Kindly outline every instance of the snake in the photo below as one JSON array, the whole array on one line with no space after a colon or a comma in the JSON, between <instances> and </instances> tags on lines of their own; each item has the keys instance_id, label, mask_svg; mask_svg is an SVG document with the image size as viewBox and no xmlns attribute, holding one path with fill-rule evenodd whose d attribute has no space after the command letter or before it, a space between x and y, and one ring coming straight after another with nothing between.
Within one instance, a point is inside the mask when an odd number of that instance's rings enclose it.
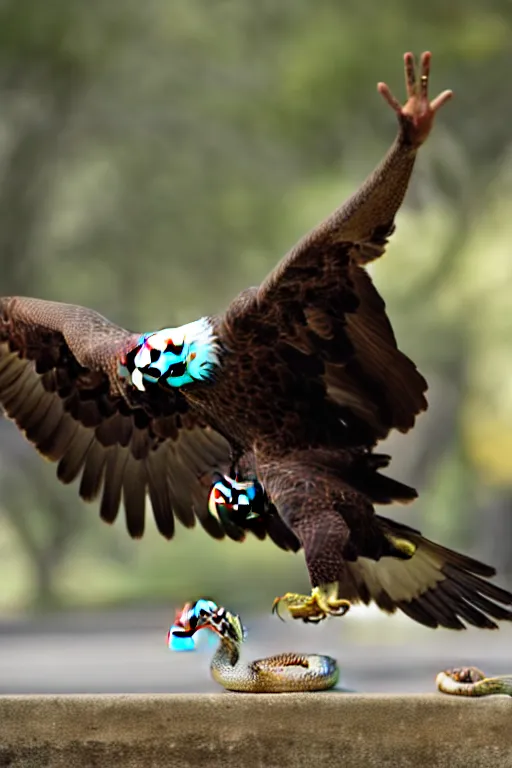
<instances>
[{"instance_id":1,"label":"snake","mask_svg":"<svg viewBox=\"0 0 512 768\"><path fill-rule=\"evenodd\" d=\"M180 648L173 642L191 638L198 630L209 629L219 637L220 641L211 661L210 668L213 679L227 690L236 692L259 693L281 693L305 691L320 691L329 689L335 686L339 677L339 668L336 660L329 656L288 652L249 662L243 662L241 658L241 647L247 636L247 632L239 616L210 600L200 599L192 603L188 603L177 613L174 623L168 634L169 647Z\"/></svg>"},{"instance_id":2,"label":"snake","mask_svg":"<svg viewBox=\"0 0 512 768\"><path fill-rule=\"evenodd\" d=\"M512 674L508 674L492 677L488 677L479 669L473 666L450 669L440 672L436 678L436 685L439 691L449 694L472 697L477 697L486 696L494 694L502 694L512 696Z\"/></svg>"},{"instance_id":3,"label":"snake","mask_svg":"<svg viewBox=\"0 0 512 768\"><path fill-rule=\"evenodd\" d=\"M337 662L334 658L324 655L287 652L245 663L241 658L241 647L247 636L247 630L243 625L240 617L209 599L202 598L193 602L186 603L176 614L174 622L168 633L168 646L175 650L194 649L192 638L199 630L209 630L220 639L211 661L210 668L213 679L228 691L254 693L277 693L331 690L339 680L340 670ZM477 697L499 694L512 695L512 675L503 675L489 678L480 670L475 667L461 667L441 671L436 678L436 686L441 693L460 696Z\"/></svg>"}]
</instances>

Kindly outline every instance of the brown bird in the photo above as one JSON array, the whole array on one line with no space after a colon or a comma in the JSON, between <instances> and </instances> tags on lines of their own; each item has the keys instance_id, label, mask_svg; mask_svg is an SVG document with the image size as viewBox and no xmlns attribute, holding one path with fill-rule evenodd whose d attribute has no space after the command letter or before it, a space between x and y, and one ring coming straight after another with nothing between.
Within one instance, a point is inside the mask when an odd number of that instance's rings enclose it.
<instances>
[{"instance_id":1,"label":"brown bird","mask_svg":"<svg viewBox=\"0 0 512 768\"><path fill-rule=\"evenodd\" d=\"M406 433L426 406L426 383L413 364L398 348L383 302L364 267L383 254L408 185L418 149L428 137L438 110L452 96L449 90L428 101L430 53L424 53L418 79L412 54L405 54L407 100L403 108L382 82L378 89L398 117L398 135L384 159L355 195L296 245L258 288L250 288L234 299L223 315L203 318L184 326L144 334L128 332L87 308L14 296L0 300L0 401L6 413L45 457L58 462L57 477L66 484L80 476L80 496L87 501L101 496L100 517L113 523L123 498L128 532L135 538L143 535L146 492L150 499L158 530L169 539L174 534L174 517L191 527L197 518L212 536L242 538L246 529L262 537L268 533L281 548L303 548L313 590L310 596L288 593L283 599L292 616L312 621L345 613L352 601L374 602L389 613L399 609L421 624L461 629L465 623L494 629L494 619L511 619L512 594L487 581L495 569L424 539L419 532L375 514L373 505L412 500L416 491L379 473L390 458L374 452L377 443L395 429Z\"/></svg>"}]
</instances>

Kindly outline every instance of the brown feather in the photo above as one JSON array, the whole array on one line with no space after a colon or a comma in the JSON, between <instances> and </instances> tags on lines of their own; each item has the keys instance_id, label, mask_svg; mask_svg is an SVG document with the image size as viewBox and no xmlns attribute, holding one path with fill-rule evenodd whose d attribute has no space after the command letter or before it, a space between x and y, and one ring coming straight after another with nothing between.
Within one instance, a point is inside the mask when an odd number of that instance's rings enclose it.
<instances>
[{"instance_id":1,"label":"brown feather","mask_svg":"<svg viewBox=\"0 0 512 768\"><path fill-rule=\"evenodd\" d=\"M175 530L174 517L172 513L172 504L169 492L170 486L167 475L167 451L164 449L152 451L146 460L145 460L149 494L155 521L158 530L166 539L172 539Z\"/></svg>"},{"instance_id":2,"label":"brown feather","mask_svg":"<svg viewBox=\"0 0 512 768\"><path fill-rule=\"evenodd\" d=\"M57 476L59 480L65 484L69 484L77 478L83 466L88 451L94 440L94 436L87 430L79 425L79 429L75 438L71 443L66 453L59 462L57 469Z\"/></svg>"},{"instance_id":3,"label":"brown feather","mask_svg":"<svg viewBox=\"0 0 512 768\"><path fill-rule=\"evenodd\" d=\"M128 454L128 458L123 475L123 497L125 512L126 526L129 533L132 538L141 538L144 532L145 510L145 503L147 480L145 461L135 459L132 454Z\"/></svg>"},{"instance_id":4,"label":"brown feather","mask_svg":"<svg viewBox=\"0 0 512 768\"><path fill-rule=\"evenodd\" d=\"M84 467L80 482L79 493L80 497L85 501L92 501L96 499L100 492L103 482L107 453L104 448L94 439L86 455Z\"/></svg>"},{"instance_id":5,"label":"brown feather","mask_svg":"<svg viewBox=\"0 0 512 768\"><path fill-rule=\"evenodd\" d=\"M118 446L113 446L107 450L106 464L102 495L100 507L100 515L101 519L108 523L113 523L117 517L121 501L124 471L128 458L128 451Z\"/></svg>"}]
</instances>

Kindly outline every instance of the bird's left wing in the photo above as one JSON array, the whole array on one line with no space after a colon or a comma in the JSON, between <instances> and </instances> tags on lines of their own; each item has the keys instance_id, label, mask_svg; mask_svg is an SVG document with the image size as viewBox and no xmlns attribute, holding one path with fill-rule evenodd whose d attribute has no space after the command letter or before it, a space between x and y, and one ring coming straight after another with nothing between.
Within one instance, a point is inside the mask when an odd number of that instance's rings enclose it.
<instances>
[{"instance_id":1,"label":"bird's left wing","mask_svg":"<svg viewBox=\"0 0 512 768\"><path fill-rule=\"evenodd\" d=\"M413 426L416 415L426 408L426 382L409 359L399 351L383 302L363 266L383 254L388 239L394 229L394 219L406 192L418 149L428 136L437 110L451 95L448 91L429 103L427 89L431 54L423 54L421 78L417 78L412 55L406 53L405 64L408 100L402 108L382 83L379 89L398 114L399 130L395 141L384 159L354 196L298 243L261 285L257 297L257 309L269 327L279 330L273 342L277 348L291 347L297 358L296 368L298 373L306 367L299 357L317 356L323 368L323 380L329 400L351 411L370 426L374 441L387 435L391 428L406 431Z\"/></svg>"},{"instance_id":2,"label":"bird's left wing","mask_svg":"<svg viewBox=\"0 0 512 768\"><path fill-rule=\"evenodd\" d=\"M209 513L207 503L212 473L230 466L230 447L225 438L205 424L190 408L179 391L161 390L155 385L150 392L139 392L119 376L120 359L136 347L140 336L115 325L91 309L72 305L19 297L0 298L0 404L8 416L45 457L58 463L57 476L66 484L80 476L80 496L89 502L101 495L100 515L106 522L114 522L123 499L128 531L132 537L140 537L144 531L145 497L148 492L158 530L167 538L173 537L175 516L187 527L194 526L196 516L210 535L220 538L225 534L217 519Z\"/></svg>"}]
</instances>

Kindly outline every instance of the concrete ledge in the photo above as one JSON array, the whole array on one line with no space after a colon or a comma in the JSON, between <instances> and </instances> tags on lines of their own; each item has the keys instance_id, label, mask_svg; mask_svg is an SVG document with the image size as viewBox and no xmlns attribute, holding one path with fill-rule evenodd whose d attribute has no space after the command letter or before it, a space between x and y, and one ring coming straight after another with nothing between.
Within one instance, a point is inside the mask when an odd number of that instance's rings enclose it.
<instances>
[{"instance_id":1,"label":"concrete ledge","mask_svg":"<svg viewBox=\"0 0 512 768\"><path fill-rule=\"evenodd\" d=\"M376 768L512 768L512 698L501 696L473 700L437 695L379 696L332 693L313 694L252 695L248 694L182 695L24 696L0 697L0 767L5 768L150 768L206 766L210 768L273 768L329 766Z\"/></svg>"}]
</instances>

